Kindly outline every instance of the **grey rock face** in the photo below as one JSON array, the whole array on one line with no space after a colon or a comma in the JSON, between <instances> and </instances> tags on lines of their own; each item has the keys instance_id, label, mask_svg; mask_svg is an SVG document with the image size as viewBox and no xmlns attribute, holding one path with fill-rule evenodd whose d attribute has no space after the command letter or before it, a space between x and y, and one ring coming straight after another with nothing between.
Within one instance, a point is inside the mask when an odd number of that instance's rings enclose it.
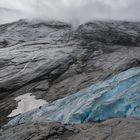
<instances>
[{"instance_id":1,"label":"grey rock face","mask_svg":"<svg viewBox=\"0 0 140 140\"><path fill-rule=\"evenodd\" d=\"M34 123L30 124L23 124L13 127L11 127L7 129L0 130L0 139L3 140L28 140L26 139L35 140L91 140L89 139L96 140L139 140L140 136L140 120L135 118L130 118L126 119L114 119L103 122L99 124L89 124L75 125L63 125L59 123L55 122L51 123L51 122Z\"/></svg>"},{"instance_id":2,"label":"grey rock face","mask_svg":"<svg viewBox=\"0 0 140 140\"><path fill-rule=\"evenodd\" d=\"M97 42L101 42L107 44L114 44L130 46L139 46L140 44L139 39L140 25L138 23L122 22L100 22L96 21L98 22L90 23L90 22L84 25L81 25L78 29L78 35L79 33L84 40L85 38L85 43L87 40L90 41L90 45L92 45L92 41L93 43L96 39Z\"/></svg>"},{"instance_id":3,"label":"grey rock face","mask_svg":"<svg viewBox=\"0 0 140 140\"><path fill-rule=\"evenodd\" d=\"M41 93L39 97L45 95L43 91L47 91L51 82L58 77L68 69L69 65L74 61L73 59L72 52L77 48L76 45L77 43L72 40L70 43L66 44L67 41L65 39L68 33L71 33L70 26L66 24L60 22L56 23L55 22L41 23L29 23L25 21L19 21L19 22L3 25L0 26L0 31L1 43L0 56L1 54L0 61L0 87L1 95L0 93L1 105L0 114L4 114L12 107L11 103L5 103L7 97L10 102L10 96L14 97L23 94L36 91ZM9 114L9 112L5 114ZM24 88L21 90L19 89ZM69 37L66 38L69 39Z\"/></svg>"},{"instance_id":4,"label":"grey rock face","mask_svg":"<svg viewBox=\"0 0 140 140\"><path fill-rule=\"evenodd\" d=\"M94 22L85 24L80 26L75 30L68 24L60 22L50 22L32 21L20 20L20 21L8 24L0 25L0 125L8 121L7 117L17 105L16 101L14 100L17 96L28 93L33 93L38 98L44 99L49 102L68 96L82 89L107 78L121 71L123 71L136 66L140 66L140 23L120 22ZM3 134L1 138L9 139L3 135L10 131L11 128L5 130L1 130ZM19 126L19 131L26 126L25 124L15 127L15 131ZM35 130L35 124L31 124L29 127ZM66 129L66 134L71 136L71 132ZM135 125L130 123L129 128L132 129ZM18 138L13 136L8 138L15 140ZM123 131L128 133L124 126L122 132ZM122 121L128 124L131 119L127 122L127 120ZM77 135L76 139L83 136ZM39 139L48 139L42 137ZM118 134L122 133L118 130ZM87 135L89 134L87 128ZM41 123L36 125L42 125ZM50 139L54 139L52 136ZM103 139L109 139L104 137ZM21 135L18 137L22 138ZM123 125L119 127L122 128ZM111 133L113 135L117 134ZM94 137L91 137L92 140Z\"/></svg>"}]
</instances>

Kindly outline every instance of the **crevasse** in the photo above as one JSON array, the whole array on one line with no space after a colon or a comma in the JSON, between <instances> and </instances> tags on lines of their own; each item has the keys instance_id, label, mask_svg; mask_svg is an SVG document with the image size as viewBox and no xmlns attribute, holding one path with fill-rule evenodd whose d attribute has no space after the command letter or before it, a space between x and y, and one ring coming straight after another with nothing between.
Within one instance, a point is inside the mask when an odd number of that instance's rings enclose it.
<instances>
[{"instance_id":1,"label":"crevasse","mask_svg":"<svg viewBox=\"0 0 140 140\"><path fill-rule=\"evenodd\" d=\"M10 121L8 125L12 125L20 123L28 122L33 121L40 121L44 120L59 121L65 123L71 124L75 124L87 122L94 122L106 120L111 118L126 117L132 117L130 116L140 117L140 67L136 67L120 73L105 81L102 81L96 84L82 90L73 95L64 98L59 100L55 101L47 106L43 106L42 108L34 110L24 114L22 114L16 117L11 121Z\"/></svg>"}]
</instances>

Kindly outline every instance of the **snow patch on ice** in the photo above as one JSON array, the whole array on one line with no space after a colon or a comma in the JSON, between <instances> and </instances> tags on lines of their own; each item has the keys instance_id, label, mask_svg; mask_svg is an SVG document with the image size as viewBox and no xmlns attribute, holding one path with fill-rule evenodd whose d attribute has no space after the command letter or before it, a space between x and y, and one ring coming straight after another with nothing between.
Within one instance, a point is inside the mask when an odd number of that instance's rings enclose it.
<instances>
[{"instance_id":1,"label":"snow patch on ice","mask_svg":"<svg viewBox=\"0 0 140 140\"><path fill-rule=\"evenodd\" d=\"M34 109L42 106L48 104L45 100L40 99L36 100L34 95L31 94L33 93L29 93L22 95L15 98L15 99L18 103L18 107L14 110L12 111L10 115L8 115L8 117L12 117L17 115L20 114L27 112Z\"/></svg>"}]
</instances>

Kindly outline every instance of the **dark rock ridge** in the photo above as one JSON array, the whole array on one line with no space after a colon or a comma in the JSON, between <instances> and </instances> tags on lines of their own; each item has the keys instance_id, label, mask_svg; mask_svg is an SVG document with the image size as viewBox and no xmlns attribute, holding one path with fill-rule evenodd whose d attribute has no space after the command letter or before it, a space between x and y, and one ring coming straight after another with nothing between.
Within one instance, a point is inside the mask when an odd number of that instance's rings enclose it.
<instances>
[{"instance_id":1,"label":"dark rock ridge","mask_svg":"<svg viewBox=\"0 0 140 140\"><path fill-rule=\"evenodd\" d=\"M86 41L84 42L88 41L88 43L91 43L90 46L92 41L94 45L94 41L101 42L105 44L112 45L114 44L128 46L138 46L140 45L139 36L138 34L140 33L139 23L121 22L96 22L92 23L93 22L79 26L78 30L78 36L83 38Z\"/></svg>"},{"instance_id":2,"label":"dark rock ridge","mask_svg":"<svg viewBox=\"0 0 140 140\"><path fill-rule=\"evenodd\" d=\"M17 105L16 101L14 99L20 95L27 93L33 93L38 98L44 99L49 102L57 100L73 94L100 81L104 80L118 73L133 67L140 67L140 22L128 22L114 21L110 22L96 21L81 25L75 30L68 24L60 22L50 22L32 21L20 20L20 21L2 25L0 25L0 124L2 125L7 121L7 117ZM4 135L0 137L1 140L7 132L13 128L8 128L10 129L2 130ZM129 122L131 130L135 124L131 125L131 119L125 120L129 125ZM19 127L20 131L24 124L19 126L15 126L15 130ZM43 128L40 123L38 125L39 129ZM123 125L119 127L125 130L125 129ZM52 140L54 135L48 138ZM118 130L120 134L124 138L122 133ZM45 126L47 130L50 127ZM138 121L137 119L133 119L134 121ZM32 125L34 130L34 124L30 124ZM92 123L91 127L95 127ZM17 138L14 137L13 140Z\"/></svg>"}]
</instances>

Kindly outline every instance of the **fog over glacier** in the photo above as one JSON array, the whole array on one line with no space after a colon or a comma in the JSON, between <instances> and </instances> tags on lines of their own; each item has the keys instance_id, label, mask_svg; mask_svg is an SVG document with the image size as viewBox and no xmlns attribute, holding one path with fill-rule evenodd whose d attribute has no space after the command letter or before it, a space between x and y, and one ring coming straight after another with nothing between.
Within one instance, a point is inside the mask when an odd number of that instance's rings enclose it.
<instances>
[{"instance_id":1,"label":"fog over glacier","mask_svg":"<svg viewBox=\"0 0 140 140\"><path fill-rule=\"evenodd\" d=\"M80 23L92 20L97 20L95 19L102 20L107 20L111 19L116 20L132 20L130 21L140 20L139 11L140 13L140 0L0 0L0 7L11 9L18 10L20 10L15 12L13 10L13 15L11 11L10 12L4 11L7 9L1 11L0 14L0 18L1 18L0 22L5 21L16 20L22 18L30 18L28 19L35 18L39 18L49 20L59 20L69 22Z\"/></svg>"}]
</instances>

